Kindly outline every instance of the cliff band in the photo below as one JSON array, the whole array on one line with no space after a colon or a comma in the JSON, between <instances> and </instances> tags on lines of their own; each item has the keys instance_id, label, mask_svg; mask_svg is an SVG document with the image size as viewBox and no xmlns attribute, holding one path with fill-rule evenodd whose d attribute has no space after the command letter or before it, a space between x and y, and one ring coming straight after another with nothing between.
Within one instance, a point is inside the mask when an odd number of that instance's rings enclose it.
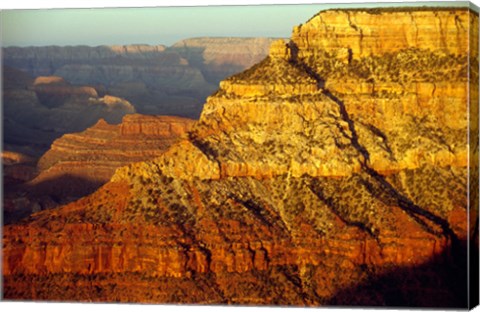
<instances>
[{"instance_id":1,"label":"cliff band","mask_svg":"<svg viewBox=\"0 0 480 312\"><path fill-rule=\"evenodd\" d=\"M292 39L273 42L268 56L254 66L221 82L218 90L207 99L200 118L187 135L157 158L118 169L110 182L91 195L58 209L37 213L15 225L5 227L3 241L4 297L10 299L198 303L308 305L345 305L467 307L467 241L476 234L478 179L468 176L477 174L478 124L471 116L477 116L478 82L478 14L466 8L403 8L323 11L293 30Z\"/></svg>"}]
</instances>

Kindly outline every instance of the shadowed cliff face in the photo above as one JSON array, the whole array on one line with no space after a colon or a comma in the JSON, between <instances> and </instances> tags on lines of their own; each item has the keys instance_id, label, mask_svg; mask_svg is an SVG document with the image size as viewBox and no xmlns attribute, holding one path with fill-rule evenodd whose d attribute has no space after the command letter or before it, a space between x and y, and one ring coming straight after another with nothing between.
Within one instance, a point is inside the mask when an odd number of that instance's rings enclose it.
<instances>
[{"instance_id":1,"label":"shadowed cliff face","mask_svg":"<svg viewBox=\"0 0 480 312\"><path fill-rule=\"evenodd\" d=\"M363 266L339 268L336 258L316 266L276 265L263 270L254 269L241 273L195 273L185 277L151 276L141 273L107 273L91 275L66 273L43 275L29 275L19 274L5 277L6 288L4 292L8 298L17 299L31 298L35 300L49 299L63 301L66 297L71 300L83 302L100 302L104 301L125 302L140 301L153 303L228 304L256 305L266 303L284 306L291 305L302 306L319 305L330 306L405 307L417 306L426 307L459 307L465 305L466 293L464 279L466 275L465 267L445 265L448 251L418 266L393 267L376 270ZM338 279L343 275L343 280Z\"/></svg>"},{"instance_id":2,"label":"shadowed cliff face","mask_svg":"<svg viewBox=\"0 0 480 312\"><path fill-rule=\"evenodd\" d=\"M125 116L120 124L116 125L108 124L105 120L101 119L93 126L82 132L67 134L54 141L51 147L39 160L37 164L34 160L17 153L5 152L3 156L5 161L4 172L4 178L5 188L4 193L5 223L11 223L40 210L50 209L73 201L83 196L90 194L110 179L117 168L133 163L155 158L162 154L171 145L178 141L192 126L194 121L186 118L163 116L151 116L136 114L130 114Z\"/></svg>"},{"instance_id":3,"label":"shadowed cliff face","mask_svg":"<svg viewBox=\"0 0 480 312\"><path fill-rule=\"evenodd\" d=\"M478 88L469 86L468 75L478 80L478 59L466 56L478 47L477 40L465 45L478 27L478 16L467 9L349 10L322 12L294 31L291 41L275 41L267 58L249 69L222 82L218 91L208 98L199 121L186 136L158 158L118 169L110 182L91 195L53 211L35 214L18 224L4 228L4 269L6 298L71 300L300 305L349 305L447 307L466 307L472 304L465 299L467 240L475 236L476 209L470 209L466 188L479 180L469 176L468 166L476 167L468 161L469 102L478 99ZM398 32L385 31L385 19L399 21L407 42L399 41ZM367 53L361 41L375 38L375 49ZM412 32L418 34L415 40L408 39ZM335 29L325 26L335 23Z\"/></svg>"},{"instance_id":4,"label":"shadowed cliff face","mask_svg":"<svg viewBox=\"0 0 480 312\"><path fill-rule=\"evenodd\" d=\"M138 112L144 114L174 115L192 118L198 118L206 97L214 91L219 81L230 75L246 69L266 56L271 39L263 38L200 38L184 40L175 44L171 47L142 45L87 47L89 46L72 46L60 47L54 46L21 48L17 47L3 48L4 64L25 71L34 76L59 76L76 85L102 86L109 94L126 99L133 104Z\"/></svg>"},{"instance_id":5,"label":"shadowed cliff face","mask_svg":"<svg viewBox=\"0 0 480 312\"><path fill-rule=\"evenodd\" d=\"M48 149L53 140L68 132L81 131L95 124L99 118L103 118L112 123L119 123L124 115L134 113L136 109L127 100L102 93L94 87L88 86L74 86L60 77L54 76L41 76L34 79L27 74L19 70L5 66L3 70L3 78L5 82L3 89L3 114L4 142L6 150L24 152L33 156L39 156Z\"/></svg>"}]
</instances>

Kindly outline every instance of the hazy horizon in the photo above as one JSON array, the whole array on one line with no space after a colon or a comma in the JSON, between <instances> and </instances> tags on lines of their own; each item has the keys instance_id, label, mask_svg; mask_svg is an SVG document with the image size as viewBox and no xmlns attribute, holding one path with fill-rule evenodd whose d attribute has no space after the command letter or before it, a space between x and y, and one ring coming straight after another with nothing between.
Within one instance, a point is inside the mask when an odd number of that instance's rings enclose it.
<instances>
[{"instance_id":1,"label":"hazy horizon","mask_svg":"<svg viewBox=\"0 0 480 312\"><path fill-rule=\"evenodd\" d=\"M176 7L135 8L67 9L1 10L2 47L51 46L78 46L127 45L138 44L170 46L183 39L199 37L255 37L288 38L294 26L303 23L322 10L337 8L407 7L408 6L467 7L469 2L456 2L355 3L351 4L332 3L328 4L298 4L223 6Z\"/></svg>"}]
</instances>

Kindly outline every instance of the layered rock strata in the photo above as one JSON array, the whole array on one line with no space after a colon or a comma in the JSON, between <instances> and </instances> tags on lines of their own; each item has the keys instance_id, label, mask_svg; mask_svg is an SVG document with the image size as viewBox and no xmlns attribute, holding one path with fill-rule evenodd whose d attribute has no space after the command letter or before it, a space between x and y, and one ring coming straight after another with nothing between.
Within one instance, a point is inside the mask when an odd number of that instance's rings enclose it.
<instances>
[{"instance_id":1,"label":"layered rock strata","mask_svg":"<svg viewBox=\"0 0 480 312\"><path fill-rule=\"evenodd\" d=\"M248 68L266 56L271 39L263 38L210 38L206 37L182 40L170 47L142 45L108 46L89 47L84 46L9 47L3 49L3 58L6 65L28 72L34 76L59 76L76 85L100 86L109 94L126 99L136 107L137 111L144 114L173 115L198 118L206 97L214 91L219 81L232 74Z\"/></svg>"},{"instance_id":2,"label":"layered rock strata","mask_svg":"<svg viewBox=\"0 0 480 312\"><path fill-rule=\"evenodd\" d=\"M257 65L222 82L219 90L208 99L199 121L185 138L157 158L118 169L110 182L90 196L56 210L35 214L20 224L4 228L5 297L66 300L220 303L236 304L425 306L434 307L467 307L466 241L475 235L476 210L470 209L467 188L469 181L469 103L479 91L467 79L477 79L478 55L470 59L467 54L478 50L478 41L467 39L478 31L478 14L466 9L389 9L324 11L294 30L291 41L274 43L269 56ZM398 32L385 31L384 20L398 20L405 33L418 33L416 40L399 41ZM375 39L375 49L364 53L362 40Z\"/></svg>"},{"instance_id":3,"label":"layered rock strata","mask_svg":"<svg viewBox=\"0 0 480 312\"><path fill-rule=\"evenodd\" d=\"M3 70L5 84L3 90L3 106L4 142L16 151L21 151L33 147L38 150L40 155L48 149L53 140L66 133L82 131L96 123L100 117L112 123L119 123L124 115L134 113L135 109L131 103L124 99L100 92L93 86L74 86L60 77L54 76L42 76L34 79L25 73L7 66Z\"/></svg>"},{"instance_id":4,"label":"layered rock strata","mask_svg":"<svg viewBox=\"0 0 480 312\"><path fill-rule=\"evenodd\" d=\"M193 126L194 120L177 117L131 114L124 117L121 123L116 125L110 124L101 119L95 125L80 133L66 134L54 141L51 147L38 161L10 164L4 168L4 181L6 185L4 206L7 207L6 222L11 223L21 217L40 210L50 209L69 202L91 193L111 178L116 169L131 163L143 161L160 156L168 147L178 141ZM16 158L16 154L6 152L3 156L10 158L12 163Z\"/></svg>"},{"instance_id":5,"label":"layered rock strata","mask_svg":"<svg viewBox=\"0 0 480 312\"><path fill-rule=\"evenodd\" d=\"M143 161L157 157L164 153L166 149L177 141L189 131L194 124L194 120L178 117L131 114L124 117L121 123L116 125L108 124L105 120L101 119L93 126L80 133L66 134L54 142L49 151L42 156L38 162L38 168L42 173L34 180L29 183L35 185L48 180L55 180L56 176L72 175L101 185L109 180L117 168L124 166L131 163ZM84 193L80 188L77 196Z\"/></svg>"}]
</instances>

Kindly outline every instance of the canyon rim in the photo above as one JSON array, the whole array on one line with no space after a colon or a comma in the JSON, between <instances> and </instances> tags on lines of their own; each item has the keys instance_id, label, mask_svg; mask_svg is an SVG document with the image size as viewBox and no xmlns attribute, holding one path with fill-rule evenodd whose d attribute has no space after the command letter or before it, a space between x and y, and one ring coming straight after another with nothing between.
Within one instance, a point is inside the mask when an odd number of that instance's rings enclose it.
<instances>
[{"instance_id":1,"label":"canyon rim","mask_svg":"<svg viewBox=\"0 0 480 312\"><path fill-rule=\"evenodd\" d=\"M3 300L304 306L352 306L468 308L478 305L478 273L470 271L478 256L478 10L466 1L463 7L408 7L348 8L323 10L293 28L290 38L196 38L183 40L171 46L135 46L83 48L80 53L72 48L6 48L8 84L3 85L10 118L4 120L16 141L30 145L39 134L49 147L36 162L24 154L26 144L3 155L5 188L12 191L3 201L4 219L9 208L8 223L3 226L2 249ZM192 111L186 117L146 115L160 110L155 99L162 94ZM37 115L55 124L56 138ZM19 106L30 109L31 114L16 118ZM196 102L207 91L212 92L201 107ZM75 54L78 61L68 63Z\"/></svg>"}]
</instances>

